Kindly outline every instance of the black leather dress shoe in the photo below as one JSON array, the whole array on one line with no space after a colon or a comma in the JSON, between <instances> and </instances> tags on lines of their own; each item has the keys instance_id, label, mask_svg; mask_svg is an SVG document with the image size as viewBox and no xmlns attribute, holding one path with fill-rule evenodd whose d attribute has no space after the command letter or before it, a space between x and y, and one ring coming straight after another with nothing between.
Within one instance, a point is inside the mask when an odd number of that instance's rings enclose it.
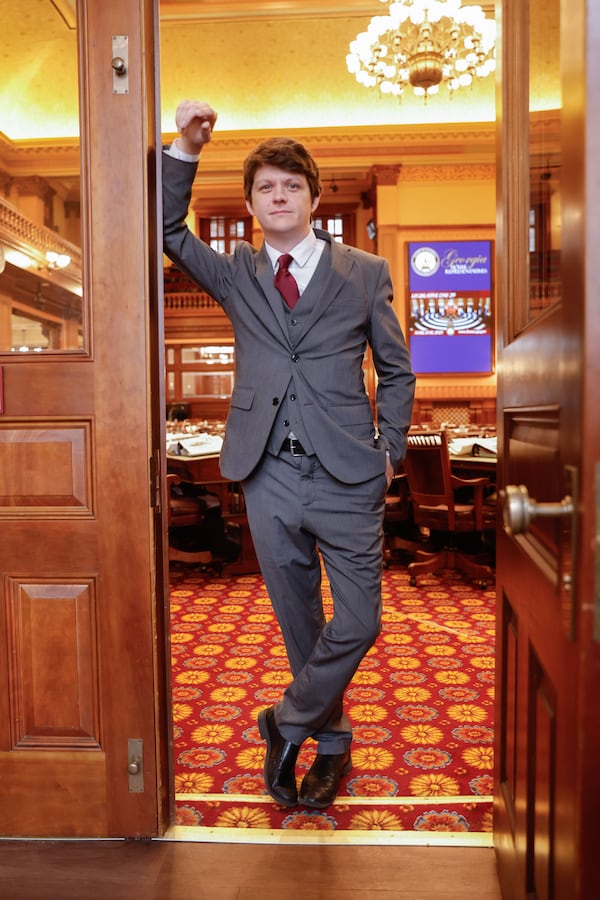
<instances>
[{"instance_id":1,"label":"black leather dress shoe","mask_svg":"<svg viewBox=\"0 0 600 900\"><path fill-rule=\"evenodd\" d=\"M273 706L260 712L258 719L259 732L267 744L264 767L264 778L266 788L271 797L279 803L288 807L297 806L298 798L295 771L295 765L300 746L285 740L277 728L275 721Z\"/></svg>"},{"instance_id":2,"label":"black leather dress shoe","mask_svg":"<svg viewBox=\"0 0 600 900\"><path fill-rule=\"evenodd\" d=\"M318 809L323 809L333 804L338 792L341 778L351 770L352 764L350 749L346 753L334 755L317 755L309 771L304 778L301 786L299 802L305 806Z\"/></svg>"}]
</instances>

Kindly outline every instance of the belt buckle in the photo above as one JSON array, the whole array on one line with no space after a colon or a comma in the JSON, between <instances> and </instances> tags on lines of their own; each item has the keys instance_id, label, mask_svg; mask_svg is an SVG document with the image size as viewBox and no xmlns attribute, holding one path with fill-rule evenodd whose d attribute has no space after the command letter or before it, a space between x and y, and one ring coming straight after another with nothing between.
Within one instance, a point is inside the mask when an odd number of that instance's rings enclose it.
<instances>
[{"instance_id":1,"label":"belt buckle","mask_svg":"<svg viewBox=\"0 0 600 900\"><path fill-rule=\"evenodd\" d=\"M289 438L290 452L292 456L297 457L303 455L299 449L301 446L300 441L296 438Z\"/></svg>"}]
</instances>

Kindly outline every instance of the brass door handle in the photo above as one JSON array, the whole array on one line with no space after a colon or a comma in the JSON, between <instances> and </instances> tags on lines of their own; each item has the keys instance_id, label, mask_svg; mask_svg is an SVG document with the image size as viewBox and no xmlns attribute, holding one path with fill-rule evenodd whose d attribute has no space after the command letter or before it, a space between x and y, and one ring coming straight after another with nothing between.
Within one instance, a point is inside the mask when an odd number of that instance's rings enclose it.
<instances>
[{"instance_id":1,"label":"brass door handle","mask_svg":"<svg viewBox=\"0 0 600 900\"><path fill-rule=\"evenodd\" d=\"M553 503L545 502L539 503L534 499L529 497L527 488L523 485L508 485L500 494L502 505L503 523L505 531L509 534L523 534L528 530L533 519L540 517L565 516L573 516L575 509L573 498L567 494L560 502Z\"/></svg>"}]
</instances>

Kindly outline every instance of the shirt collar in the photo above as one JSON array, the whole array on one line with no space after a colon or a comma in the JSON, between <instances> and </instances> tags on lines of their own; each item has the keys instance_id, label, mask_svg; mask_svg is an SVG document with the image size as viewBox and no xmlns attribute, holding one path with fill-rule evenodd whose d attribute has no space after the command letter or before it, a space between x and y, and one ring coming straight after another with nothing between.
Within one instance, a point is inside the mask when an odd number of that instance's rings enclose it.
<instances>
[{"instance_id":1,"label":"shirt collar","mask_svg":"<svg viewBox=\"0 0 600 900\"><path fill-rule=\"evenodd\" d=\"M311 228L305 238L289 251L292 256L295 263L301 267L305 265L314 251L318 240L312 228ZM276 250L265 241L265 247L274 269L281 254L281 251Z\"/></svg>"}]
</instances>

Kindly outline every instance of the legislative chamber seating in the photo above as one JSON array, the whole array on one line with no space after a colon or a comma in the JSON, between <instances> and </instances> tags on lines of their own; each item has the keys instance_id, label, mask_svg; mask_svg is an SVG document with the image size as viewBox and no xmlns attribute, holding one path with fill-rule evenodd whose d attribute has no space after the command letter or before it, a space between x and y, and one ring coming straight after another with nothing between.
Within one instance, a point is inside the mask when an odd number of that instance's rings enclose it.
<instances>
[{"instance_id":1,"label":"legislative chamber seating","mask_svg":"<svg viewBox=\"0 0 600 900\"><path fill-rule=\"evenodd\" d=\"M414 522L422 535L427 537L433 547L429 550L417 549L414 560L407 565L411 583L415 585L418 574L446 569L457 569L476 581L483 588L493 580L494 572L490 560L496 526L496 508L485 496L491 491L490 479L486 476L463 478L452 473L447 434L444 430L432 431L418 431L411 429L408 435L408 450L404 465Z\"/></svg>"},{"instance_id":2,"label":"legislative chamber seating","mask_svg":"<svg viewBox=\"0 0 600 900\"><path fill-rule=\"evenodd\" d=\"M239 557L241 550L241 527L236 523L224 521L219 497L207 490L185 481L177 473L167 473L169 560L194 564L206 568L213 568L220 572L225 564L235 562Z\"/></svg>"}]
</instances>

